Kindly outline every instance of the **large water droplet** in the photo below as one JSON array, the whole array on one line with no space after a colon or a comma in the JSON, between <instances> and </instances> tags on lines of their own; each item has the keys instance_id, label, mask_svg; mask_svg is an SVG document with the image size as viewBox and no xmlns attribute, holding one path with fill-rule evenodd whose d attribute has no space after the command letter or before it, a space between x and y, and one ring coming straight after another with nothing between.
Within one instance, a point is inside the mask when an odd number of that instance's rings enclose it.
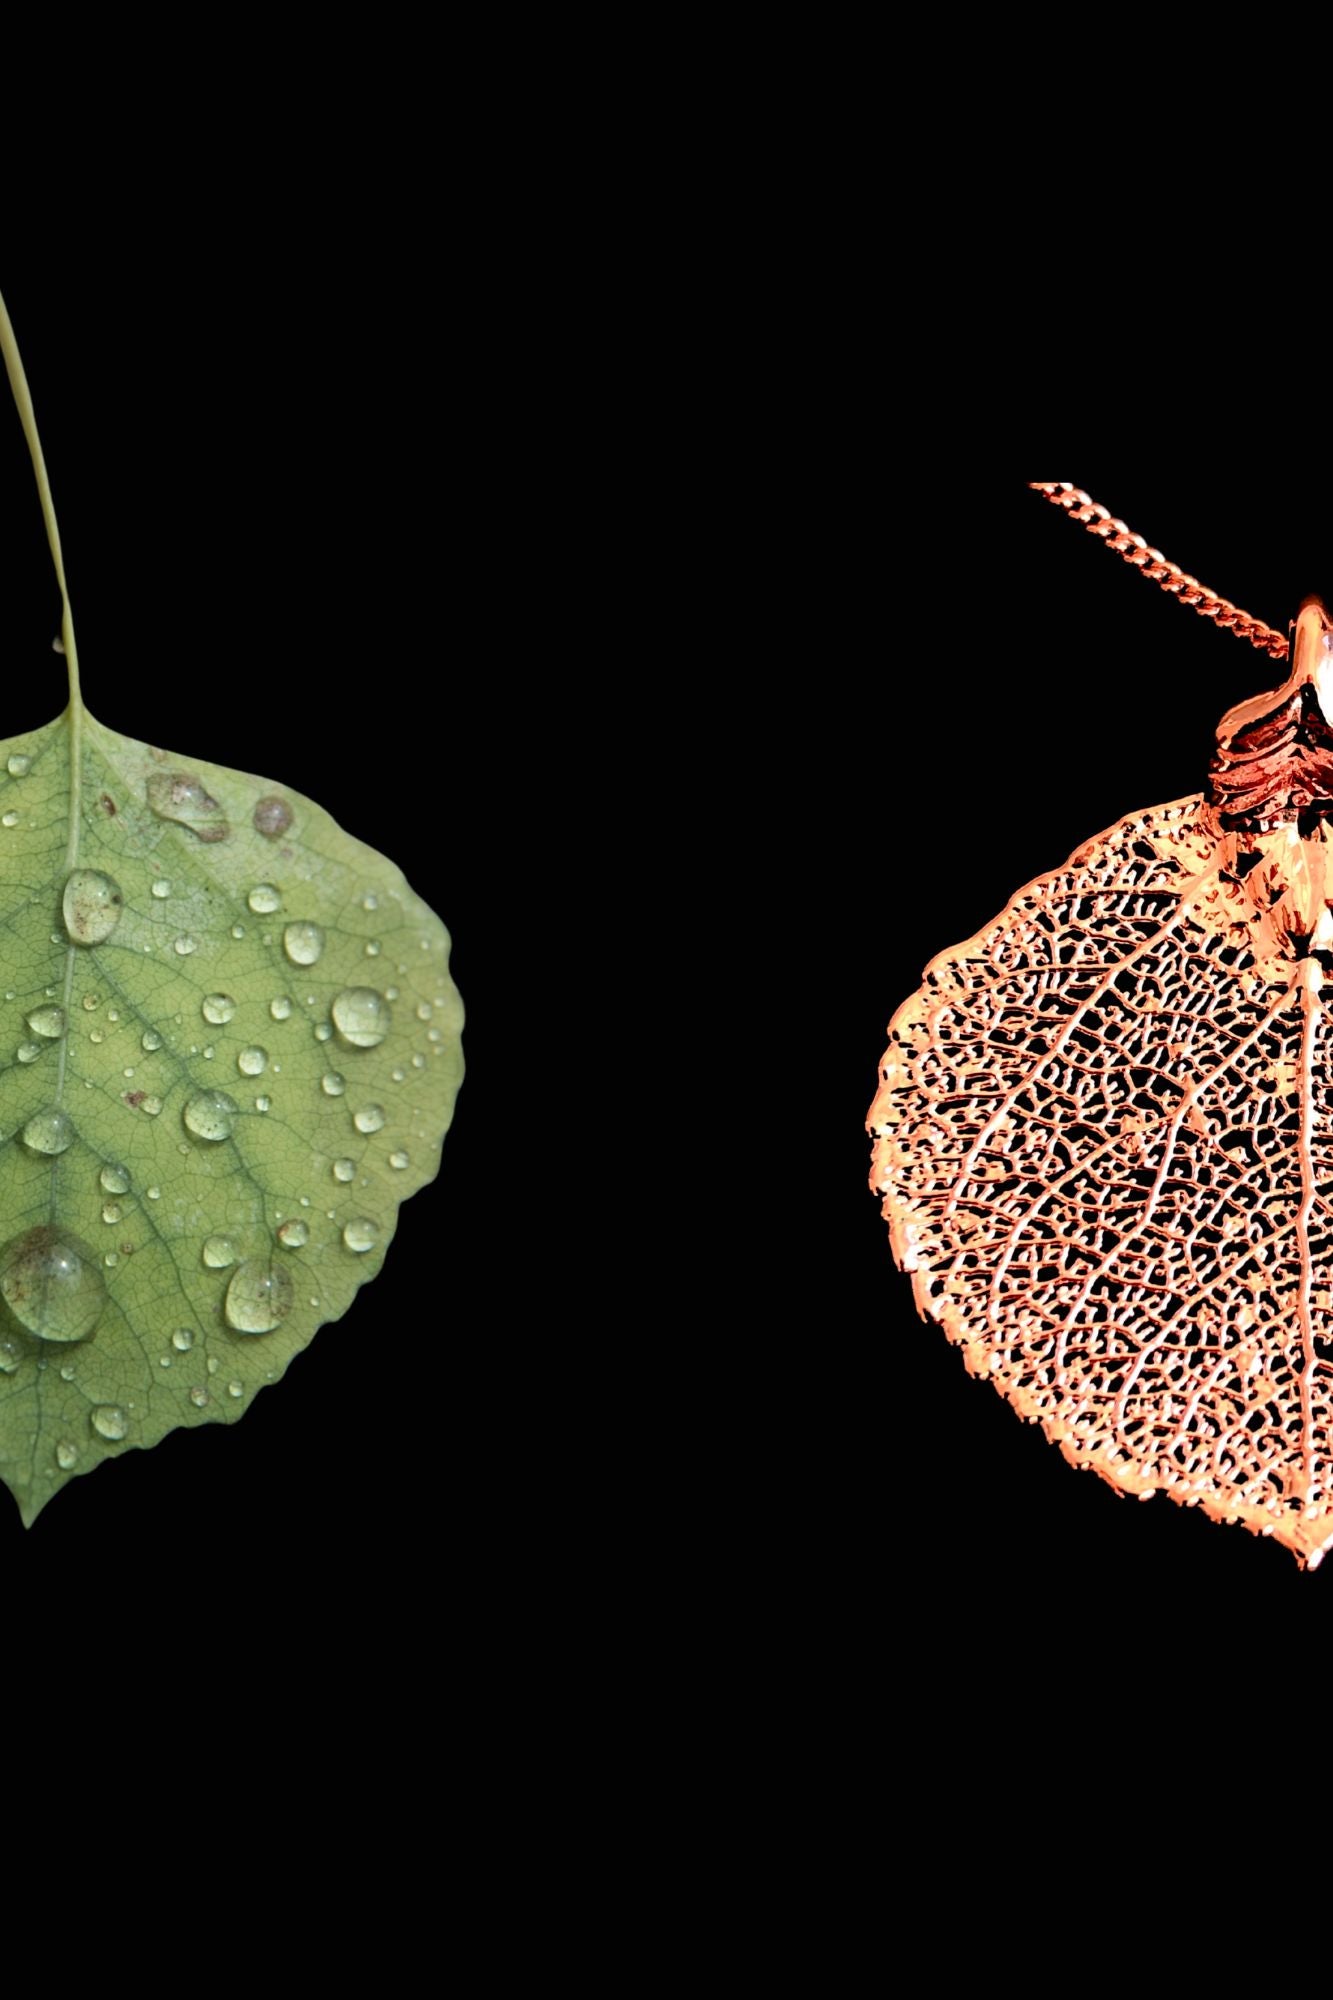
<instances>
[{"instance_id":1,"label":"large water droplet","mask_svg":"<svg viewBox=\"0 0 1333 2000\"><path fill-rule=\"evenodd\" d=\"M349 1184L355 1177L356 1170L355 1163L349 1158L342 1158L333 1162L332 1173L335 1180L343 1184Z\"/></svg>"},{"instance_id":2,"label":"large water droplet","mask_svg":"<svg viewBox=\"0 0 1333 2000\"><path fill-rule=\"evenodd\" d=\"M150 776L145 787L148 804L158 817L186 827L203 842L212 843L228 838L229 828L224 810L198 778L186 773L157 772Z\"/></svg>"},{"instance_id":3,"label":"large water droplet","mask_svg":"<svg viewBox=\"0 0 1333 2000\"><path fill-rule=\"evenodd\" d=\"M207 1391L202 1387L193 1387L189 1393L191 1403L198 1408L204 1407L208 1400Z\"/></svg>"},{"instance_id":4,"label":"large water droplet","mask_svg":"<svg viewBox=\"0 0 1333 2000\"><path fill-rule=\"evenodd\" d=\"M228 1268L236 1262L236 1251L230 1239L224 1235L216 1234L205 1239L202 1248L202 1259L206 1267L214 1269Z\"/></svg>"},{"instance_id":5,"label":"large water droplet","mask_svg":"<svg viewBox=\"0 0 1333 2000\"><path fill-rule=\"evenodd\" d=\"M324 935L320 927L314 923L302 921L288 924L284 929L283 938L284 950L292 963L302 966L307 966L317 962L323 951Z\"/></svg>"},{"instance_id":6,"label":"large water droplet","mask_svg":"<svg viewBox=\"0 0 1333 2000\"><path fill-rule=\"evenodd\" d=\"M277 839L291 826L293 817L292 810L286 799L272 794L256 803L253 814L253 823L257 831L267 839Z\"/></svg>"},{"instance_id":7,"label":"large water droplet","mask_svg":"<svg viewBox=\"0 0 1333 2000\"><path fill-rule=\"evenodd\" d=\"M233 1120L238 1110L235 1101L222 1090L201 1090L193 1093L186 1102L182 1114L185 1127L196 1137L210 1143L216 1143L231 1138L233 1130Z\"/></svg>"},{"instance_id":8,"label":"large water droplet","mask_svg":"<svg viewBox=\"0 0 1333 2000\"><path fill-rule=\"evenodd\" d=\"M290 1310L293 1299L292 1279L285 1269L266 1258L250 1258L238 1266L229 1283L225 1301L225 1315L228 1323L237 1333L260 1334L274 1330Z\"/></svg>"},{"instance_id":9,"label":"large water droplet","mask_svg":"<svg viewBox=\"0 0 1333 2000\"><path fill-rule=\"evenodd\" d=\"M194 1341L193 1329L182 1327L173 1331L172 1338L172 1346L179 1352L187 1352L192 1348Z\"/></svg>"},{"instance_id":10,"label":"large water droplet","mask_svg":"<svg viewBox=\"0 0 1333 2000\"><path fill-rule=\"evenodd\" d=\"M25 1041L19 1045L16 1051L16 1060L23 1065L28 1065L36 1061L42 1053L45 1045L34 1041Z\"/></svg>"},{"instance_id":11,"label":"large water droplet","mask_svg":"<svg viewBox=\"0 0 1333 2000\"><path fill-rule=\"evenodd\" d=\"M121 1221L123 1214L123 1208L121 1202L112 1200L103 1204L101 1215L104 1224L113 1226Z\"/></svg>"},{"instance_id":12,"label":"large water droplet","mask_svg":"<svg viewBox=\"0 0 1333 2000\"><path fill-rule=\"evenodd\" d=\"M286 1248L297 1249L305 1246L309 1239L308 1225L301 1218L294 1218L284 1223L278 1230L278 1240Z\"/></svg>"},{"instance_id":13,"label":"large water droplet","mask_svg":"<svg viewBox=\"0 0 1333 2000\"><path fill-rule=\"evenodd\" d=\"M277 887L270 883L260 883L248 893L247 902L252 911L261 914L267 914L277 911L281 905L281 894Z\"/></svg>"},{"instance_id":14,"label":"large water droplet","mask_svg":"<svg viewBox=\"0 0 1333 2000\"><path fill-rule=\"evenodd\" d=\"M151 894L155 899L164 900L171 895L171 882L165 878L156 878L151 884Z\"/></svg>"},{"instance_id":15,"label":"large water droplet","mask_svg":"<svg viewBox=\"0 0 1333 2000\"><path fill-rule=\"evenodd\" d=\"M120 1442L128 1435L129 1421L123 1409L115 1405L101 1405L91 1412L90 1420L93 1430L106 1441Z\"/></svg>"},{"instance_id":16,"label":"large water droplet","mask_svg":"<svg viewBox=\"0 0 1333 2000\"><path fill-rule=\"evenodd\" d=\"M274 1020L281 1021L290 1018L292 1011L292 1000L286 996L277 996L269 1002L269 1011Z\"/></svg>"},{"instance_id":17,"label":"large water droplet","mask_svg":"<svg viewBox=\"0 0 1333 2000\"><path fill-rule=\"evenodd\" d=\"M72 943L85 946L101 943L112 933L120 919L123 907L123 896L119 885L108 875L92 869L75 869L67 879L63 896L62 909L65 926Z\"/></svg>"},{"instance_id":18,"label":"large water droplet","mask_svg":"<svg viewBox=\"0 0 1333 2000\"><path fill-rule=\"evenodd\" d=\"M324 1094L331 1097L337 1097L344 1094L346 1087L345 1079L338 1073L331 1072L325 1074L321 1080L321 1088Z\"/></svg>"},{"instance_id":19,"label":"large water droplet","mask_svg":"<svg viewBox=\"0 0 1333 2000\"><path fill-rule=\"evenodd\" d=\"M8 758L7 767L10 777L20 777L26 775L31 765L31 757L22 753L15 753Z\"/></svg>"},{"instance_id":20,"label":"large water droplet","mask_svg":"<svg viewBox=\"0 0 1333 2000\"><path fill-rule=\"evenodd\" d=\"M262 1074L268 1063L267 1052L260 1046L252 1046L244 1049L237 1055L237 1068L243 1074L249 1076Z\"/></svg>"},{"instance_id":21,"label":"large water droplet","mask_svg":"<svg viewBox=\"0 0 1333 2000\"><path fill-rule=\"evenodd\" d=\"M128 1191L130 1186L130 1177L128 1172L123 1166L110 1161L102 1169L99 1176L100 1184L105 1191L112 1194L122 1194Z\"/></svg>"},{"instance_id":22,"label":"large water droplet","mask_svg":"<svg viewBox=\"0 0 1333 2000\"><path fill-rule=\"evenodd\" d=\"M90 1338L105 1306L106 1288L93 1251L70 1231L44 1223L11 1240L0 1253L0 1292L14 1318L30 1333L46 1341L71 1342Z\"/></svg>"},{"instance_id":23,"label":"large water droplet","mask_svg":"<svg viewBox=\"0 0 1333 2000\"><path fill-rule=\"evenodd\" d=\"M389 1165L396 1170L405 1170L410 1164L409 1155L404 1151L398 1150L390 1153L389 1158Z\"/></svg>"},{"instance_id":24,"label":"large water droplet","mask_svg":"<svg viewBox=\"0 0 1333 2000\"><path fill-rule=\"evenodd\" d=\"M66 1016L63 1007L53 1004L44 1004L33 1009L25 1016L26 1024L34 1034L47 1039L58 1039L66 1033Z\"/></svg>"},{"instance_id":25,"label":"large water droplet","mask_svg":"<svg viewBox=\"0 0 1333 2000\"><path fill-rule=\"evenodd\" d=\"M363 1254L373 1249L378 1241L378 1230L376 1224L368 1218L350 1220L345 1226L343 1232L343 1242L348 1249L358 1254Z\"/></svg>"},{"instance_id":26,"label":"large water droplet","mask_svg":"<svg viewBox=\"0 0 1333 2000\"><path fill-rule=\"evenodd\" d=\"M34 1151L46 1155L56 1155L68 1149L76 1136L72 1122L67 1113L51 1107L35 1114L26 1123L22 1132L23 1141Z\"/></svg>"},{"instance_id":27,"label":"large water droplet","mask_svg":"<svg viewBox=\"0 0 1333 2000\"><path fill-rule=\"evenodd\" d=\"M58 1466L63 1470L70 1470L76 1462L78 1454L77 1449L69 1440L63 1440L56 1445L55 1454Z\"/></svg>"},{"instance_id":28,"label":"large water droplet","mask_svg":"<svg viewBox=\"0 0 1333 2000\"><path fill-rule=\"evenodd\" d=\"M367 1135L379 1131L386 1122L386 1113L380 1104L370 1104L357 1111L354 1115L354 1123L358 1131Z\"/></svg>"},{"instance_id":29,"label":"large water droplet","mask_svg":"<svg viewBox=\"0 0 1333 2000\"><path fill-rule=\"evenodd\" d=\"M385 1038L391 1025L392 1013L387 1001L381 993L365 987L343 989L334 1001L331 1009L333 1021L341 1040L350 1047L366 1049L378 1046Z\"/></svg>"},{"instance_id":30,"label":"large water droplet","mask_svg":"<svg viewBox=\"0 0 1333 2000\"><path fill-rule=\"evenodd\" d=\"M237 1003L230 995L214 993L206 996L202 1003L203 1017L213 1025L222 1025L228 1023L235 1015Z\"/></svg>"}]
</instances>

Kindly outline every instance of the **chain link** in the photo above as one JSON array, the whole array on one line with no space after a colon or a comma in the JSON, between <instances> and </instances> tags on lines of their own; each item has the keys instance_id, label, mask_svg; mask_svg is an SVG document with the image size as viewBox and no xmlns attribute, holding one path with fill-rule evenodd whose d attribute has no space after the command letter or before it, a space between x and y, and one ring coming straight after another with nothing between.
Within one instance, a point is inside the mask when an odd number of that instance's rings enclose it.
<instances>
[{"instance_id":1,"label":"chain link","mask_svg":"<svg viewBox=\"0 0 1333 2000\"><path fill-rule=\"evenodd\" d=\"M1065 510L1068 516L1102 539L1105 545L1186 606L1236 634L1276 660L1287 658L1290 646L1286 636L1213 593L1165 557L1083 491L1066 482L1029 482L1030 488Z\"/></svg>"}]
</instances>

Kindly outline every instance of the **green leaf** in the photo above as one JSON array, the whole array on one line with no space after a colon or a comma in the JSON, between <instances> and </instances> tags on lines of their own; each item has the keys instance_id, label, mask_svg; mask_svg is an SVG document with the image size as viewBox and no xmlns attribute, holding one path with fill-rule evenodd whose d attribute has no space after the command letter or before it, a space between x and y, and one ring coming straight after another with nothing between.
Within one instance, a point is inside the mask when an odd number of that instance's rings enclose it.
<instances>
[{"instance_id":1,"label":"green leaf","mask_svg":"<svg viewBox=\"0 0 1333 2000\"><path fill-rule=\"evenodd\" d=\"M280 783L129 741L94 720L82 704L69 602L62 622L71 702L58 721L0 743L0 1472L29 1524L64 1482L177 1427L233 1420L381 1266L402 1200L434 1177L462 1071L460 1001L448 973L448 933L391 862L342 831L320 806ZM61 590L64 567L34 421L2 300L0 340L33 455Z\"/></svg>"}]
</instances>

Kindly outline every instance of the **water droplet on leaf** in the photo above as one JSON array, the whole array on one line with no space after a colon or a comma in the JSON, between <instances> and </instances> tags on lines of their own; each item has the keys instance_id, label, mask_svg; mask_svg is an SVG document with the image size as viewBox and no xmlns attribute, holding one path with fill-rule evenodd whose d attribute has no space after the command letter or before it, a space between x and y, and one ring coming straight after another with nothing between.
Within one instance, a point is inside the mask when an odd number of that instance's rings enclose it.
<instances>
[{"instance_id":1,"label":"water droplet on leaf","mask_svg":"<svg viewBox=\"0 0 1333 2000\"><path fill-rule=\"evenodd\" d=\"M129 1426L128 1419L123 1409L115 1405L102 1405L93 1410L90 1417L91 1426L97 1434L107 1441L116 1442L122 1441L128 1434Z\"/></svg>"},{"instance_id":2,"label":"water droplet on leaf","mask_svg":"<svg viewBox=\"0 0 1333 2000\"><path fill-rule=\"evenodd\" d=\"M26 1016L26 1024L33 1033L46 1039L58 1039L66 1033L66 1015L62 1006L51 1004L45 1004L32 1009Z\"/></svg>"},{"instance_id":3,"label":"water droplet on leaf","mask_svg":"<svg viewBox=\"0 0 1333 2000\"><path fill-rule=\"evenodd\" d=\"M0 1253L0 1295L19 1324L41 1340L60 1342L84 1341L93 1334L106 1302L106 1289L94 1253L73 1232L44 1223L11 1240Z\"/></svg>"},{"instance_id":4,"label":"water droplet on leaf","mask_svg":"<svg viewBox=\"0 0 1333 2000\"><path fill-rule=\"evenodd\" d=\"M374 1222L366 1218L348 1221L343 1230L343 1242L350 1251L359 1254L363 1254L373 1249L378 1241L378 1231Z\"/></svg>"},{"instance_id":5,"label":"water droplet on leaf","mask_svg":"<svg viewBox=\"0 0 1333 2000\"><path fill-rule=\"evenodd\" d=\"M228 1323L237 1333L260 1334L273 1331L289 1311L293 1300L292 1280L286 1269L267 1258L249 1258L237 1267L228 1286L225 1303L225 1315Z\"/></svg>"},{"instance_id":6,"label":"water droplet on leaf","mask_svg":"<svg viewBox=\"0 0 1333 2000\"><path fill-rule=\"evenodd\" d=\"M253 823L257 831L267 839L277 839L291 826L293 815L289 803L280 796L273 795L261 799L254 808Z\"/></svg>"},{"instance_id":7,"label":"water droplet on leaf","mask_svg":"<svg viewBox=\"0 0 1333 2000\"><path fill-rule=\"evenodd\" d=\"M201 1090L195 1092L187 1099L182 1115L185 1126L194 1136L209 1143L218 1143L232 1137L233 1121L238 1109L234 1100L221 1090Z\"/></svg>"},{"instance_id":8,"label":"water droplet on leaf","mask_svg":"<svg viewBox=\"0 0 1333 2000\"><path fill-rule=\"evenodd\" d=\"M67 933L73 943L83 946L90 946L101 942L111 935L122 915L123 897L119 885L108 875L92 869L75 869L67 879L62 900L62 912Z\"/></svg>"},{"instance_id":9,"label":"water droplet on leaf","mask_svg":"<svg viewBox=\"0 0 1333 2000\"><path fill-rule=\"evenodd\" d=\"M283 938L284 950L292 963L302 966L314 964L321 956L324 945L324 935L322 929L314 923L301 921L288 924L284 929Z\"/></svg>"},{"instance_id":10,"label":"water droplet on leaf","mask_svg":"<svg viewBox=\"0 0 1333 2000\"><path fill-rule=\"evenodd\" d=\"M230 995L214 993L206 996L202 1003L202 1015L211 1025L222 1025L228 1023L235 1015L237 1002Z\"/></svg>"},{"instance_id":11,"label":"water droplet on leaf","mask_svg":"<svg viewBox=\"0 0 1333 2000\"><path fill-rule=\"evenodd\" d=\"M212 797L199 779L187 773L156 772L148 778L145 789L149 808L160 818L184 826L206 844L227 839L229 828L225 813L217 800Z\"/></svg>"},{"instance_id":12,"label":"water droplet on leaf","mask_svg":"<svg viewBox=\"0 0 1333 2000\"><path fill-rule=\"evenodd\" d=\"M334 1001L331 1009L333 1021L340 1038L347 1046L359 1049L373 1048L383 1042L391 1024L391 1009L381 993L366 987L354 987L343 990Z\"/></svg>"},{"instance_id":13,"label":"water droplet on leaf","mask_svg":"<svg viewBox=\"0 0 1333 2000\"><path fill-rule=\"evenodd\" d=\"M54 1155L64 1152L73 1142L76 1133L68 1114L52 1107L35 1114L25 1124L22 1134L23 1141L34 1151L46 1155Z\"/></svg>"}]
</instances>

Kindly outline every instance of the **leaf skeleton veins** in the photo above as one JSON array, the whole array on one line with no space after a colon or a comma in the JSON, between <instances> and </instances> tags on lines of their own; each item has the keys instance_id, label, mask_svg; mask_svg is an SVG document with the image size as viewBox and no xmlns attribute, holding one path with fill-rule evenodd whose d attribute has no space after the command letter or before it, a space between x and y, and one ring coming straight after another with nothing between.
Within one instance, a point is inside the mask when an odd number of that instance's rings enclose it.
<instances>
[{"instance_id":1,"label":"leaf skeleton veins","mask_svg":"<svg viewBox=\"0 0 1333 2000\"><path fill-rule=\"evenodd\" d=\"M921 987L895 1014L869 1123L874 1139L871 1185L883 1196L895 1256L912 1277L918 1304L1026 1419L1040 1425L1070 1461L1143 1498L1159 1492L1283 1543L1312 1568L1333 1544L1333 898L1328 818L1333 806L1333 627L1313 600L1298 619L1289 681L1222 718L1209 793L1136 812L1079 848L1064 867L1019 891L998 919L931 962Z\"/></svg>"}]
</instances>

